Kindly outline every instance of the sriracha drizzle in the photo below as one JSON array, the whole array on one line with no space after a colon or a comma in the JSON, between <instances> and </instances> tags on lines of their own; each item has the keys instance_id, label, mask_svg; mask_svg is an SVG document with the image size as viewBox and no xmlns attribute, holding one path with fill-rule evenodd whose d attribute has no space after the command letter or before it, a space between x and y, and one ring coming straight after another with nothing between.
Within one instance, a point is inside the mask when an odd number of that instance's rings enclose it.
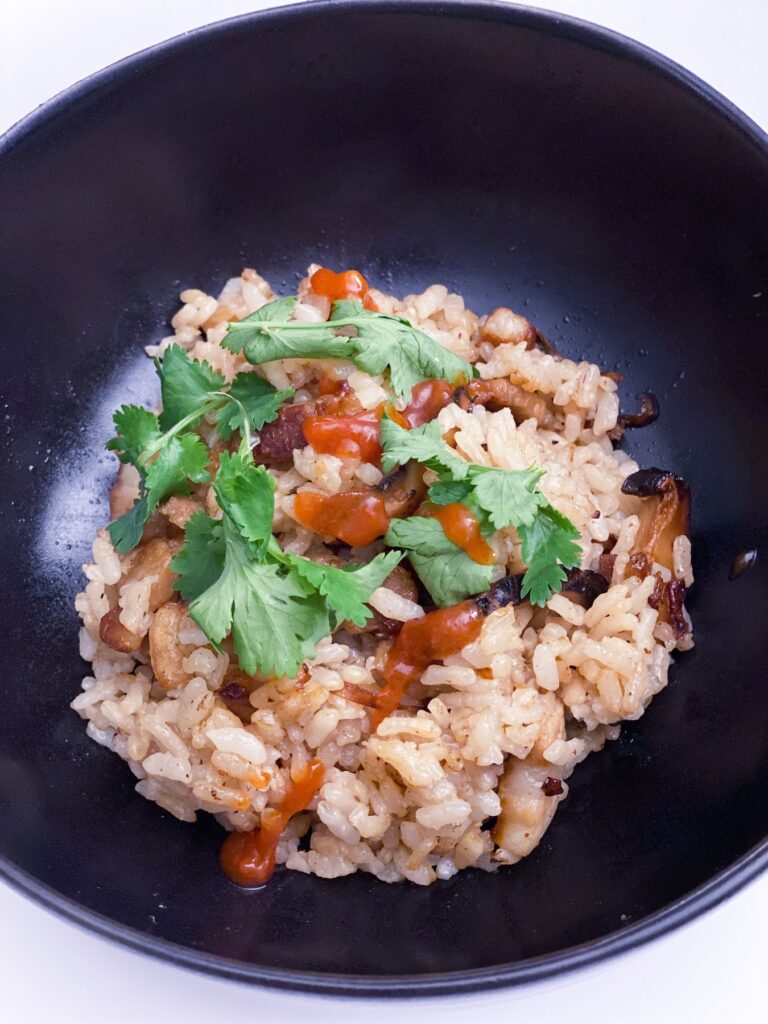
<instances>
[{"instance_id":1,"label":"sriracha drizzle","mask_svg":"<svg viewBox=\"0 0 768 1024\"><path fill-rule=\"evenodd\" d=\"M462 549L474 561L480 564L491 565L495 559L493 550L481 534L479 521L468 507L460 503L451 503L440 506L429 504L423 506L421 514L439 521L448 539Z\"/></svg>"},{"instance_id":2,"label":"sriracha drizzle","mask_svg":"<svg viewBox=\"0 0 768 1024\"><path fill-rule=\"evenodd\" d=\"M277 844L291 817L307 808L322 784L325 770L321 761L315 759L291 771L291 781L283 799L277 808L266 808L262 813L260 827L249 832L233 832L225 839L220 852L221 867L229 879L240 886L256 886L266 883L274 871Z\"/></svg>"},{"instance_id":3,"label":"sriracha drizzle","mask_svg":"<svg viewBox=\"0 0 768 1024\"><path fill-rule=\"evenodd\" d=\"M382 454L380 442L380 426L381 410L371 410L347 416L337 415L310 416L303 422L303 430L306 441L319 453L329 454L339 457L353 457L367 463L378 465Z\"/></svg>"},{"instance_id":4,"label":"sriracha drizzle","mask_svg":"<svg viewBox=\"0 0 768 1024\"><path fill-rule=\"evenodd\" d=\"M420 426L434 419L441 410L451 403L453 399L454 389L447 380L437 379L423 381L413 386L410 402L402 414L410 428Z\"/></svg>"},{"instance_id":5,"label":"sriracha drizzle","mask_svg":"<svg viewBox=\"0 0 768 1024\"><path fill-rule=\"evenodd\" d=\"M294 516L301 524L324 536L332 536L353 547L363 547L386 533L389 527L389 520L384 499L380 494L370 491L348 491L330 495L307 491L296 494L294 504Z\"/></svg>"},{"instance_id":6,"label":"sriracha drizzle","mask_svg":"<svg viewBox=\"0 0 768 1024\"><path fill-rule=\"evenodd\" d=\"M310 287L315 294L327 297L332 301L347 299L355 299L362 302L365 308L373 312L378 312L376 304L369 296L367 280L359 271L352 269L337 273L327 268L320 268L310 277Z\"/></svg>"},{"instance_id":7,"label":"sriracha drizzle","mask_svg":"<svg viewBox=\"0 0 768 1024\"><path fill-rule=\"evenodd\" d=\"M477 638L482 628L483 614L474 600L467 600L456 605L428 613L420 618L410 620L404 624L389 652L382 672L386 685L376 696L376 707L372 716L372 727L374 731L382 720L398 707L406 686L422 674L430 664L459 652L464 646Z\"/></svg>"}]
</instances>

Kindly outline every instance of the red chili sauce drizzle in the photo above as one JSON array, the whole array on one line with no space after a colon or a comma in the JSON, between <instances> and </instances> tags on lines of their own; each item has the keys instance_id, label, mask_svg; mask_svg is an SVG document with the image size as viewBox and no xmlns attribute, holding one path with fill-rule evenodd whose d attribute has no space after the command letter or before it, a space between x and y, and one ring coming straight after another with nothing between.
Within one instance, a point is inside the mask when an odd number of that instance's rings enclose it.
<instances>
[{"instance_id":1,"label":"red chili sauce drizzle","mask_svg":"<svg viewBox=\"0 0 768 1024\"><path fill-rule=\"evenodd\" d=\"M452 503L440 506L428 503L422 507L420 514L439 521L448 539L462 549L474 561L480 564L488 565L494 562L494 552L480 532L479 521L468 507L460 503Z\"/></svg>"},{"instance_id":2,"label":"red chili sauce drizzle","mask_svg":"<svg viewBox=\"0 0 768 1024\"><path fill-rule=\"evenodd\" d=\"M372 717L372 727L374 731L380 722L399 706L406 686L420 676L430 664L459 652L464 646L477 638L482 628L483 615L474 600L467 600L451 607L430 612L421 618L408 621L403 626L388 654L383 673L386 685L376 696L376 705Z\"/></svg>"},{"instance_id":3,"label":"red chili sauce drizzle","mask_svg":"<svg viewBox=\"0 0 768 1024\"><path fill-rule=\"evenodd\" d=\"M335 415L308 417L303 424L303 430L306 441L319 453L330 454L341 458L348 457L359 459L363 462L379 465L382 453L380 442L380 422L382 410L378 409L347 416Z\"/></svg>"},{"instance_id":4,"label":"red chili sauce drizzle","mask_svg":"<svg viewBox=\"0 0 768 1024\"><path fill-rule=\"evenodd\" d=\"M357 458L364 462L379 465L382 453L380 442L380 423L385 407L388 415L404 428L412 428L430 421L452 400L453 388L446 380L429 380L418 383L412 390L411 401L402 413L396 411L393 407L382 405L375 409L346 415L334 409L327 414L306 417L302 425L305 439L317 453L329 454L342 458L346 457ZM320 394L344 396L343 387L344 383L325 378L319 384ZM347 404L352 400L346 395Z\"/></svg>"},{"instance_id":5,"label":"red chili sauce drizzle","mask_svg":"<svg viewBox=\"0 0 768 1024\"><path fill-rule=\"evenodd\" d=\"M310 277L310 287L315 294L324 296L333 301L345 299L356 299L362 302L365 308L373 312L377 312L378 308L368 293L368 285L364 276L357 271L352 269L337 273L327 268L320 268Z\"/></svg>"},{"instance_id":6,"label":"red chili sauce drizzle","mask_svg":"<svg viewBox=\"0 0 768 1024\"><path fill-rule=\"evenodd\" d=\"M331 495L309 492L301 492L295 495L294 510L295 518L304 526L323 536L335 538L353 547L363 547L385 534L389 526L389 520L384 499L380 494L369 491L348 491Z\"/></svg>"},{"instance_id":7,"label":"red chili sauce drizzle","mask_svg":"<svg viewBox=\"0 0 768 1024\"><path fill-rule=\"evenodd\" d=\"M453 399L454 389L446 380L438 379L423 381L415 385L412 390L410 402L402 414L410 428L420 426L434 419L441 410L451 403Z\"/></svg>"},{"instance_id":8,"label":"red chili sauce drizzle","mask_svg":"<svg viewBox=\"0 0 768 1024\"><path fill-rule=\"evenodd\" d=\"M274 871L277 844L283 831L293 815L307 809L323 781L325 769L323 763L316 759L292 771L291 781L285 796L277 808L266 808L262 813L260 827L249 832L233 832L225 839L220 852L220 861L222 869L229 879L240 886L257 886L266 883Z\"/></svg>"}]
</instances>

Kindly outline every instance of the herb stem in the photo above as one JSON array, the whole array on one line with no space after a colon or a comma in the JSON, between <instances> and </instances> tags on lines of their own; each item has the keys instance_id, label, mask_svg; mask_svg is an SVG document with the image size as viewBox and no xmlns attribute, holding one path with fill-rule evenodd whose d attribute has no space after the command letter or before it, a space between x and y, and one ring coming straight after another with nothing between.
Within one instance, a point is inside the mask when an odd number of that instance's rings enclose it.
<instances>
[{"instance_id":1,"label":"herb stem","mask_svg":"<svg viewBox=\"0 0 768 1024\"><path fill-rule=\"evenodd\" d=\"M219 396L215 400L211 400L203 404L196 410L180 420L156 441L148 446L136 462L137 468L145 469L151 459L166 446L169 441L188 426L222 404ZM216 393L221 396L225 393Z\"/></svg>"}]
</instances>

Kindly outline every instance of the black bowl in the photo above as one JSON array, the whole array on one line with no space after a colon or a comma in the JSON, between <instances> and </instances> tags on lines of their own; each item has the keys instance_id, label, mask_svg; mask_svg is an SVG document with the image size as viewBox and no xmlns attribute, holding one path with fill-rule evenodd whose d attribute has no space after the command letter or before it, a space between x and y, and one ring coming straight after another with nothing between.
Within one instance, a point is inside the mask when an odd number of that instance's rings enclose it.
<instances>
[{"instance_id":1,"label":"black bowl","mask_svg":"<svg viewBox=\"0 0 768 1024\"><path fill-rule=\"evenodd\" d=\"M6 587L0 623L6 670L0 763L0 850L4 877L58 913L138 949L228 977L334 993L443 993L535 979L626 949L690 918L738 888L768 863L765 668L768 559L734 583L727 580L733 556L766 540L765 314L768 291L768 142L759 130L714 91L662 57L604 30L539 11L482 3L345 3L337 0L249 16L203 29L135 56L76 86L13 129L0 144L3 435L0 526ZM91 536L107 515L105 493L115 462L102 450L117 403L154 396L153 370L140 345L163 334L181 285L215 289L247 262L287 289L310 259L362 269L374 283L402 292L444 280L481 311L503 303L522 310L567 353L624 373L627 402L649 387L661 396L662 418L629 442L640 463L673 467L693 485L696 584L691 603L699 643L674 669L672 685L615 745L577 769L571 792L540 848L522 864L492 876L472 871L430 888L386 886L363 874L330 882L280 870L266 888L246 893L229 884L216 865L221 830L210 820L182 825L136 795L125 765L86 738L81 720L67 708L81 676L72 603Z\"/></svg>"}]
</instances>

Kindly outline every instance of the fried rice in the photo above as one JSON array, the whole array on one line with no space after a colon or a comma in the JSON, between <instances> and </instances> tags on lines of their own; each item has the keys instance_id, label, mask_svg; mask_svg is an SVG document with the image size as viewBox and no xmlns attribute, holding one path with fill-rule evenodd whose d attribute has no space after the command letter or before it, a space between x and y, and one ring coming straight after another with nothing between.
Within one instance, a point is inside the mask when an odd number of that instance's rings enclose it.
<instances>
[{"instance_id":1,"label":"fried rice","mask_svg":"<svg viewBox=\"0 0 768 1024\"><path fill-rule=\"evenodd\" d=\"M370 289L377 309L404 317L444 347L473 363L484 381L508 380L533 400L528 406L446 405L437 419L457 452L475 464L514 470L537 464L545 471L540 486L546 497L580 531L581 568L609 576L607 589L587 606L555 592L542 609L525 602L500 608L486 617L478 639L426 670L407 690L401 705L372 731L370 709L348 696L357 688L376 692L391 638L340 630L324 639L296 678L243 678L231 649L215 650L174 594L169 559L179 546L187 499L174 499L150 521L140 547L121 557L104 529L97 533L76 608L82 620L79 651L91 668L71 706L87 721L87 735L124 759L137 780L135 791L185 822L194 821L199 810L214 814L227 831L258 829L264 810L281 806L296 768L316 759L325 767L323 782L308 809L291 817L276 847L277 864L330 879L363 870L384 881L429 884L471 866L492 872L534 851L568 792L567 780L578 763L618 735L621 721L637 719L667 682L673 652L693 646L689 618L677 629L659 612L658 581L693 582L689 539L683 532L673 540L673 565L654 563L645 575L631 573L643 499L622 492L622 483L640 467L614 443L619 412L616 380L591 362L576 362L530 344L528 321L504 309L481 319L443 285L434 286L401 299ZM146 351L157 356L173 341L230 379L247 364L220 344L230 320L244 317L275 297L271 287L249 268L226 283L218 299L197 290L183 291L171 336ZM316 452L307 444L292 451L292 465L269 469L276 481L274 532L282 548L320 561L329 553L323 538L300 524L292 513L297 492L334 494L354 486L375 486L383 475L378 465ZM260 367L273 386L294 389L297 403L317 397L317 361L283 360ZM391 398L385 381L338 359L321 369L349 385L362 409L374 409ZM424 615L423 604L383 584L371 597L372 608L399 624ZM520 543L512 529L494 539L500 575L521 569ZM137 495L137 474L123 465L111 496L112 517L124 512ZM328 318L328 306L311 294L308 275L300 284L296 318L311 321ZM115 650L105 623L138 639L136 650ZM196 502L214 517L218 513L213 490L203 488ZM378 541L361 552L364 559L383 549Z\"/></svg>"}]
</instances>

